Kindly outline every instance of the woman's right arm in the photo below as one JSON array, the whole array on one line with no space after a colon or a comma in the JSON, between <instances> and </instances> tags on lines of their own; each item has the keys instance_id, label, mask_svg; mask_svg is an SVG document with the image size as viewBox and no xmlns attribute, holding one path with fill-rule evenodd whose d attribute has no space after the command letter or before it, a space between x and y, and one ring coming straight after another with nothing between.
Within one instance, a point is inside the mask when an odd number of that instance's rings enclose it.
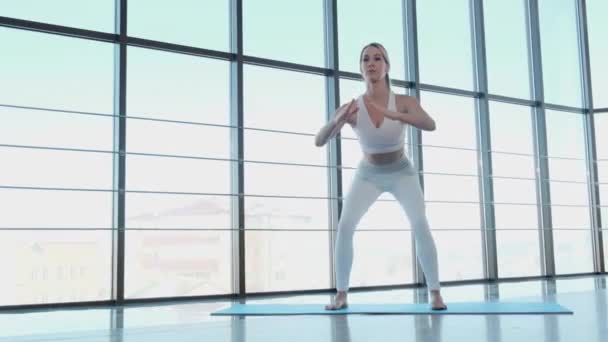
<instances>
[{"instance_id":1,"label":"woman's right arm","mask_svg":"<svg viewBox=\"0 0 608 342\"><path fill-rule=\"evenodd\" d=\"M318 147L325 145L328 141L337 135L346 122L350 114L356 112L357 108L355 100L352 100L351 102L342 106L337 109L335 114L333 118L324 126L321 129L317 134L315 138L315 145Z\"/></svg>"}]
</instances>

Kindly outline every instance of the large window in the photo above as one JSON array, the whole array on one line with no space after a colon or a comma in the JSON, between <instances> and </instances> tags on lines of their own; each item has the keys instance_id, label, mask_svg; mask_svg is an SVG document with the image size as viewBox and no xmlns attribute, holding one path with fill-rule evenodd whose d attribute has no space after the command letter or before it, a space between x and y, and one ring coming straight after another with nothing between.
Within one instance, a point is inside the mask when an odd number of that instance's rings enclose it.
<instances>
[{"instance_id":1,"label":"large window","mask_svg":"<svg viewBox=\"0 0 608 342\"><path fill-rule=\"evenodd\" d=\"M420 82L428 84L473 90L473 72L470 13L469 0L439 0L437 1L420 1L416 3L417 12Z\"/></svg>"},{"instance_id":2,"label":"large window","mask_svg":"<svg viewBox=\"0 0 608 342\"><path fill-rule=\"evenodd\" d=\"M582 106L581 97L581 81L578 38L577 33L576 10L576 2L571 0L538 0L542 58L542 65L545 101L549 103L578 107Z\"/></svg>"},{"instance_id":3,"label":"large window","mask_svg":"<svg viewBox=\"0 0 608 342\"><path fill-rule=\"evenodd\" d=\"M470 98L425 92L421 94L422 105L435 120L437 128L434 132L423 132L422 137L423 148L424 192L427 203L427 214L437 246L439 261L440 277L442 281L470 279L479 279L483 277L482 266L481 236L477 162L474 101Z\"/></svg>"},{"instance_id":4,"label":"large window","mask_svg":"<svg viewBox=\"0 0 608 342\"><path fill-rule=\"evenodd\" d=\"M4 256L0 262L0 269L6 280L0 286L0 305L13 305L96 300L107 300L111 297L112 175L113 87L114 45L12 29L0 28L0 39L3 43L3 52L0 57L0 155L3 161L0 173L0 204L3 213L0 221L1 247Z\"/></svg>"},{"instance_id":5,"label":"large window","mask_svg":"<svg viewBox=\"0 0 608 342\"><path fill-rule=\"evenodd\" d=\"M526 2L522 0L516 1L484 1L485 40L486 46L489 92L493 94L529 99L531 94L529 73L526 13Z\"/></svg>"},{"instance_id":6,"label":"large window","mask_svg":"<svg viewBox=\"0 0 608 342\"><path fill-rule=\"evenodd\" d=\"M247 293L323 289L331 286L332 253L339 205L348 193L362 154L356 135L348 125L342 131L339 151L314 146L314 136L328 119L328 104L338 95L340 106L366 92L365 82L358 80L361 48L372 41L384 44L389 55L393 93L421 93L421 104L438 123L434 132L407 130L407 151L422 151L421 169L427 217L438 249L441 281L483 279L483 209L480 197L480 141L475 111L489 99L490 150L499 278L537 276L541 270L541 229L552 229L557 274L593 272L587 163L577 9L578 0L538 0L538 18L531 18L528 1L483 1L485 51L476 51L473 0L416 1L415 12L405 14L409 1L389 0L373 3L362 0L312 1L221 0L168 2L139 0L41 1L0 1L0 209L0 251L0 271L9 280L0 285L0 306L112 299L122 287L126 299L232 294L244 273ZM357 227L351 287L413 283L415 263L410 222L395 198L386 192L372 205ZM586 0L594 111L607 106L606 56L604 12L608 9L605 0ZM532 104L546 109L548 155L550 202L538 204ZM608 113L594 113L602 228L608 227L608 161ZM511 104L496 101L533 101L530 70L542 70L545 103ZM418 49L411 52L406 44L412 27L404 20L415 17ZM530 51L531 26L538 19L541 51ZM539 227L540 205L551 207L552 227ZM489 94L475 94L475 75L487 76ZM474 52L487 56L487 74L474 63ZM120 31L121 3L127 3L126 32ZM245 265L240 265L239 244L244 235ZM116 258L118 242L125 242L125 258ZM336 151L341 156L339 165L328 164ZM337 53L338 66L327 62ZM123 268L124 284L115 275ZM420 78L407 73L412 65ZM19 268L8 262L18 257ZM340 94L333 94L336 79ZM115 234L124 224L125 234ZM529 58L541 52L541 60ZM341 186L332 183L340 175Z\"/></svg>"},{"instance_id":7,"label":"large window","mask_svg":"<svg viewBox=\"0 0 608 342\"><path fill-rule=\"evenodd\" d=\"M132 298L190 296L231 293L231 223L230 152L229 103L229 66L227 62L140 48L130 48L128 52L127 123L126 226L126 270L125 297Z\"/></svg>"},{"instance_id":8,"label":"large window","mask_svg":"<svg viewBox=\"0 0 608 342\"><path fill-rule=\"evenodd\" d=\"M245 65L244 71L244 115L245 173L246 247L246 267L247 291L255 292L325 288L329 287L329 248L327 175L326 148L317 148L314 144L314 135L325 122L325 94L324 77L263 67Z\"/></svg>"},{"instance_id":9,"label":"large window","mask_svg":"<svg viewBox=\"0 0 608 342\"><path fill-rule=\"evenodd\" d=\"M586 169L583 118L581 114L562 112L547 110L546 115L548 160L549 168L551 206L556 270L557 274L592 272L593 268L590 223Z\"/></svg>"},{"instance_id":10,"label":"large window","mask_svg":"<svg viewBox=\"0 0 608 342\"><path fill-rule=\"evenodd\" d=\"M587 11L590 61L591 65L591 70L592 88L594 107L599 108L604 108L608 107L608 96L605 95L608 93L608 79L602 75L608 75L608 65L605 60L608 60L608 42L605 38L608 34L608 24L605 19L605 16L608 11L608 2L604 0L586 0Z\"/></svg>"},{"instance_id":11,"label":"large window","mask_svg":"<svg viewBox=\"0 0 608 342\"><path fill-rule=\"evenodd\" d=\"M539 275L541 271L538 224L538 206L536 202L535 170L532 129L532 108L496 102L490 102L490 125L492 168L492 178L494 194L494 203L499 277L518 277Z\"/></svg>"}]
</instances>

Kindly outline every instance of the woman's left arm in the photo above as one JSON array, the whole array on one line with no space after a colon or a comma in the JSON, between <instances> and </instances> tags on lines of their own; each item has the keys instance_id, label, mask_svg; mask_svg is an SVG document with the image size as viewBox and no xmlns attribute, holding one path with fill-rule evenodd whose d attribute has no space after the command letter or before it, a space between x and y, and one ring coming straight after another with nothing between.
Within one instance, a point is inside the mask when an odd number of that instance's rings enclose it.
<instances>
[{"instance_id":1,"label":"woman's left arm","mask_svg":"<svg viewBox=\"0 0 608 342\"><path fill-rule=\"evenodd\" d=\"M422 130L433 131L436 129L435 121L430 116L420 105L418 101L413 97L407 96L398 96L397 107L398 111L392 111L387 109L384 111L384 115L392 119L401 121L404 123L412 125Z\"/></svg>"}]
</instances>

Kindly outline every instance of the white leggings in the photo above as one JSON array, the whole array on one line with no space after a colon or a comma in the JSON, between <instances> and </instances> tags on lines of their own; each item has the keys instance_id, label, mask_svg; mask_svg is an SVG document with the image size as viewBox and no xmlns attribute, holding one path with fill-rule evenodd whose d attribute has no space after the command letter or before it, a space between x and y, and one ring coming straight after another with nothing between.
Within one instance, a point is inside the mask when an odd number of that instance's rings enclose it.
<instances>
[{"instance_id":1,"label":"white leggings","mask_svg":"<svg viewBox=\"0 0 608 342\"><path fill-rule=\"evenodd\" d=\"M416 253L426 279L429 290L438 290L440 286L438 276L438 265L436 248L425 213L425 204L417 174L407 157L403 156L401 160L385 165L374 165L363 159L360 163L348 193L345 199L338 227L334 262L336 273L337 291L348 291L353 258L353 238L356 226L369 208L383 192L389 192L397 199L409 220L414 234L416 246Z\"/></svg>"}]
</instances>

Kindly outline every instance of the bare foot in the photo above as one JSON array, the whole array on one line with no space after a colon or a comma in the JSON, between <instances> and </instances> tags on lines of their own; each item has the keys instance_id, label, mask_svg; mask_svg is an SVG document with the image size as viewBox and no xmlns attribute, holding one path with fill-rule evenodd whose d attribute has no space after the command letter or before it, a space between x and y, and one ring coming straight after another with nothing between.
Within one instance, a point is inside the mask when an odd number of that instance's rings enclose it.
<instances>
[{"instance_id":1,"label":"bare foot","mask_svg":"<svg viewBox=\"0 0 608 342\"><path fill-rule=\"evenodd\" d=\"M339 291L334 297L331 304L326 305L325 308L327 310L337 310L342 309L348 307L347 300L347 293L345 292L341 292Z\"/></svg>"},{"instance_id":2,"label":"bare foot","mask_svg":"<svg viewBox=\"0 0 608 342\"><path fill-rule=\"evenodd\" d=\"M434 310L446 310L447 308L446 304L444 303L440 293L438 290L435 290L431 291L431 309Z\"/></svg>"}]
</instances>

